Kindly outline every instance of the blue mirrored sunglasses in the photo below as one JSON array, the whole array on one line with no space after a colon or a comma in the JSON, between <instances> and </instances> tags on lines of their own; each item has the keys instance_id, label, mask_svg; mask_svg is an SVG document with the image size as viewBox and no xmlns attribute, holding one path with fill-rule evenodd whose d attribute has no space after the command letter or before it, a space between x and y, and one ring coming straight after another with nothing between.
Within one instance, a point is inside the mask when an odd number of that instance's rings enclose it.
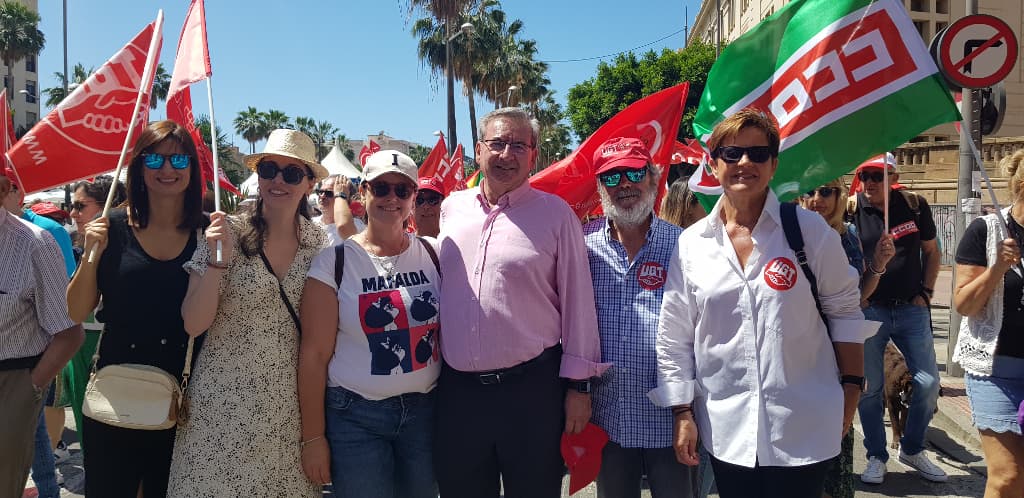
<instances>
[{"instance_id":1,"label":"blue mirrored sunglasses","mask_svg":"<svg viewBox=\"0 0 1024 498\"><path fill-rule=\"evenodd\" d=\"M147 168L156 170L161 168L165 161L169 160L172 168L180 170L188 167L190 163L190 157L186 154L172 154L168 155L156 153L145 153L147 154L142 154L143 162Z\"/></svg>"},{"instance_id":2,"label":"blue mirrored sunglasses","mask_svg":"<svg viewBox=\"0 0 1024 498\"><path fill-rule=\"evenodd\" d=\"M618 186L620 184L623 174L633 183L639 183L643 180L647 173L647 168L622 170L600 174L599 178L603 185L610 188Z\"/></svg>"}]
</instances>

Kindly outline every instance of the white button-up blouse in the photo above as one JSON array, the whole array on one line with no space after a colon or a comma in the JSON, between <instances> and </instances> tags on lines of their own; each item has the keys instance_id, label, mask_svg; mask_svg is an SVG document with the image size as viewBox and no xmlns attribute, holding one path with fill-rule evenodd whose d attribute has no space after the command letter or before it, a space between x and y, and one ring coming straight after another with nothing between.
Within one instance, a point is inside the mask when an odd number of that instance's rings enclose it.
<instances>
[{"instance_id":1,"label":"white button-up blouse","mask_svg":"<svg viewBox=\"0 0 1024 498\"><path fill-rule=\"evenodd\" d=\"M859 305L858 272L849 265L838 234L817 213L796 209L810 267L815 275L824 313L830 322L831 340L819 315L807 281L785 237L780 218L780 202L770 191L761 215L752 232L754 247L745 267L741 266L720 218L721 200L707 217L683 232L670 264L660 316L657 345L659 386L648 394L655 403L664 406L692 403L704 447L719 460L742 466L797 466L820 462L836 456L840 450L844 398L832 342L862 343L877 330L878 323L865 321Z\"/></svg>"}]
</instances>

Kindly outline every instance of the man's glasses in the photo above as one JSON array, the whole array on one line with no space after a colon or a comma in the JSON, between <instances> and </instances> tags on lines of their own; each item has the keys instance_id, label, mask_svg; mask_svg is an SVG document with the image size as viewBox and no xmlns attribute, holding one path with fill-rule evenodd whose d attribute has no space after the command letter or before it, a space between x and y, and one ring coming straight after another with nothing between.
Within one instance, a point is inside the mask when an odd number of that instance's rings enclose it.
<instances>
[{"instance_id":1,"label":"man's glasses","mask_svg":"<svg viewBox=\"0 0 1024 498\"><path fill-rule=\"evenodd\" d=\"M599 179L605 187L612 188L618 186L622 180L623 174L634 184L640 183L645 177L647 173L647 168L622 170L600 174Z\"/></svg>"},{"instance_id":2,"label":"man's glasses","mask_svg":"<svg viewBox=\"0 0 1024 498\"><path fill-rule=\"evenodd\" d=\"M824 198L831 197L839 192L839 189L836 187L819 187L821 188L811 190L803 195L807 198L813 198L816 193Z\"/></svg>"},{"instance_id":3,"label":"man's glasses","mask_svg":"<svg viewBox=\"0 0 1024 498\"><path fill-rule=\"evenodd\" d=\"M157 170L161 168L166 161L169 161L173 169L181 170L188 168L190 161L190 157L186 154L172 154L168 155L156 153L146 153L142 155L144 165L149 169Z\"/></svg>"},{"instance_id":4,"label":"man's glasses","mask_svg":"<svg viewBox=\"0 0 1024 498\"><path fill-rule=\"evenodd\" d=\"M507 148L515 155L522 155L534 147L532 145L521 142L508 142L498 139L491 139L482 141L493 154L502 154Z\"/></svg>"},{"instance_id":5,"label":"man's glasses","mask_svg":"<svg viewBox=\"0 0 1024 498\"><path fill-rule=\"evenodd\" d=\"M329 200L333 199L335 195L333 190L327 190L317 189L313 191L315 192L319 199L324 200Z\"/></svg>"},{"instance_id":6,"label":"man's glasses","mask_svg":"<svg viewBox=\"0 0 1024 498\"><path fill-rule=\"evenodd\" d=\"M860 171L858 174L858 178L863 182L871 181L876 182L882 182L884 178L883 172L879 171Z\"/></svg>"},{"instance_id":7,"label":"man's glasses","mask_svg":"<svg viewBox=\"0 0 1024 498\"><path fill-rule=\"evenodd\" d=\"M313 178L313 175L305 168L293 165L289 165L283 168L273 161L260 161L257 166L257 172L260 178L267 180L274 180L279 172L280 172L285 183L292 185L298 185L305 178Z\"/></svg>"},{"instance_id":8,"label":"man's glasses","mask_svg":"<svg viewBox=\"0 0 1024 498\"><path fill-rule=\"evenodd\" d=\"M761 163L769 160L772 156L771 148L768 146L754 146L750 147L730 146L719 146L711 154L712 158L716 159L720 158L728 163L736 163L740 161L745 154L751 162Z\"/></svg>"},{"instance_id":9,"label":"man's glasses","mask_svg":"<svg viewBox=\"0 0 1024 498\"><path fill-rule=\"evenodd\" d=\"M71 203L72 210L76 210L81 211L88 205L96 204L99 202L93 201L87 202L76 201Z\"/></svg>"},{"instance_id":10,"label":"man's glasses","mask_svg":"<svg viewBox=\"0 0 1024 498\"><path fill-rule=\"evenodd\" d=\"M419 195L416 198L416 206L421 206L425 204L432 206L437 206L442 202L443 198L439 196Z\"/></svg>"},{"instance_id":11,"label":"man's glasses","mask_svg":"<svg viewBox=\"0 0 1024 498\"><path fill-rule=\"evenodd\" d=\"M403 200L409 198L412 194L414 189L405 184L392 184L385 182L369 182L370 189L375 197L385 198L393 191L398 198Z\"/></svg>"}]
</instances>

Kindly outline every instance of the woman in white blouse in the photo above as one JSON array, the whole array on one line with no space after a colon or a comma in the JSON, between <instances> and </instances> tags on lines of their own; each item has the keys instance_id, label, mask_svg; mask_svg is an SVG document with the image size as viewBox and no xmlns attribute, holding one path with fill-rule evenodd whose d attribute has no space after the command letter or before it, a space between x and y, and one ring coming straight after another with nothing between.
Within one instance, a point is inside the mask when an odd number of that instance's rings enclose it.
<instances>
[{"instance_id":1,"label":"woman in white blouse","mask_svg":"<svg viewBox=\"0 0 1024 498\"><path fill-rule=\"evenodd\" d=\"M658 352L659 386L649 394L658 405L672 406L675 416L675 449L680 462L696 465L698 434L710 456L722 498L769 496L820 498L827 464L839 453L841 438L852 422L863 383L863 340L872 332L859 307L858 273L848 264L838 235L817 213L796 209L810 268L815 275L827 327L818 311L808 282L784 235L779 201L768 185L778 165L779 133L770 116L748 107L718 124L707 143L712 153L714 174L723 187L723 194L709 215L682 233L667 279L659 324Z\"/></svg>"}]
</instances>

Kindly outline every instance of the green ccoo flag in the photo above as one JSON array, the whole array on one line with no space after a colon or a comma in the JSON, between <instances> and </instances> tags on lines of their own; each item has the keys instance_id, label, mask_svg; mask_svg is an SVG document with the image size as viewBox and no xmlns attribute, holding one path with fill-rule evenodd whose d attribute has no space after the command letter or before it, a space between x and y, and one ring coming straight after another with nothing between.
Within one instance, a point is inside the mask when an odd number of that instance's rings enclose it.
<instances>
[{"instance_id":1,"label":"green ccoo flag","mask_svg":"<svg viewBox=\"0 0 1024 498\"><path fill-rule=\"evenodd\" d=\"M717 122L749 105L771 113L779 125L781 139L779 165L771 186L781 200L789 199L851 171L865 159L888 151L934 125L959 120L960 115L928 51L901 3L896 0L795 0L728 45L711 69L693 124L695 135L705 142ZM691 177L691 188L705 194L720 194L722 190L706 166Z\"/></svg>"}]
</instances>

